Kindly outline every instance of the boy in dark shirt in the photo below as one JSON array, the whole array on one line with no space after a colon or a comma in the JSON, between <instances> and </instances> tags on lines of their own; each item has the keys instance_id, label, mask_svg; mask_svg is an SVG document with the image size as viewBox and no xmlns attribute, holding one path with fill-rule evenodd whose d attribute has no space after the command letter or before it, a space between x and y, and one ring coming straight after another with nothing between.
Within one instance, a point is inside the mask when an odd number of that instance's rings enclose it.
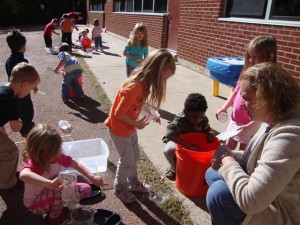
<instances>
[{"instance_id":1,"label":"boy in dark shirt","mask_svg":"<svg viewBox=\"0 0 300 225\"><path fill-rule=\"evenodd\" d=\"M11 54L7 60L5 66L8 77L8 81L10 79L11 73L15 65L16 65L21 62L25 62L28 63L28 60L24 58L24 54L26 50L26 39L24 35L17 29L15 29L8 33L8 34L6 38L7 42L8 45L11 50ZM34 115L34 110L32 101L30 93L28 95L23 98L18 99L17 101L18 107L19 117L22 121L23 125L20 131L21 135L25 138L34 125L33 119ZM37 92L37 86L33 92Z\"/></svg>"},{"instance_id":2,"label":"boy in dark shirt","mask_svg":"<svg viewBox=\"0 0 300 225\"><path fill-rule=\"evenodd\" d=\"M0 156L0 192L6 191L12 188L16 185L17 181L15 174L17 169L19 153L18 148L14 142L9 138L7 134L4 126L9 122L12 132L18 132L22 128L22 123L19 119L18 107L17 99L22 98L28 95L37 86L40 81L39 75L33 66L29 64L25 63L19 63L12 70L9 82L7 85L1 85L0 88Z\"/></svg>"},{"instance_id":3,"label":"boy in dark shirt","mask_svg":"<svg viewBox=\"0 0 300 225\"><path fill-rule=\"evenodd\" d=\"M167 130L166 134L163 138L163 142L166 143L164 154L170 164L170 167L165 174L167 178L171 180L175 180L176 176L176 157L175 153L176 145L177 144L183 145L185 148L193 150L199 150L199 146L192 145L180 138L180 135L187 133L194 132L198 132L207 133L207 142L213 142L215 138L214 134L210 127L208 118L206 117L205 113L208 107L204 96L197 93L193 93L188 95L187 99L185 100L183 112L176 116L172 122L167 126Z\"/></svg>"}]
</instances>

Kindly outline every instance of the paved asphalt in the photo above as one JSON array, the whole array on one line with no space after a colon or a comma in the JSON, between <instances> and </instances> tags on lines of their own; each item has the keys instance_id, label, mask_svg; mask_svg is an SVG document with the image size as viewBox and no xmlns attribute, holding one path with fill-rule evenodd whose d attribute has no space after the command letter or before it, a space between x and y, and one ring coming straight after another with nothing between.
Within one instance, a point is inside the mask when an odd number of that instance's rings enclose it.
<instances>
[{"instance_id":1,"label":"paved asphalt","mask_svg":"<svg viewBox=\"0 0 300 225\"><path fill-rule=\"evenodd\" d=\"M42 33L43 27L21 28L27 39L27 49L25 56L36 68L40 74L42 81L39 87L40 92L32 96L35 110L35 122L51 124L58 129L58 121L64 119L69 120L73 127L71 134L72 140L78 140L94 138L101 138L107 142L110 149L110 153L107 172L102 174L107 181L112 183L118 156L110 139L106 127L102 124L108 113L101 104L89 80L84 78L83 89L88 97L84 100L74 100L67 105L63 104L60 95L60 76L46 70L49 66L54 67L58 61L56 55L47 55L44 50L44 43ZM216 120L215 113L224 102L231 89L220 84L220 97L212 97L211 92L211 80L206 76L177 64L176 74L168 80L166 101L162 106L160 112L162 120L161 125L153 123L138 132L140 145L162 175L169 165L163 155L164 145L161 140L164 135L168 122L183 109L183 103L188 94L194 92L202 93L206 98L209 107L207 113L212 128L217 132L221 132L225 129L227 124L223 124ZM113 101L122 82L126 78L125 67L125 58L121 55L126 43L126 39L110 33L103 33L104 52L84 59L111 101ZM127 207L113 195L113 189L105 190L105 196L96 198L82 204L89 204L92 209L103 208L115 211L121 215L123 224L178 224L175 220L168 216L157 206L143 196L138 196L138 202ZM46 224L38 217L33 216L22 206L22 197L23 187L19 187L12 194L0 194L0 225L38 224ZM191 213L191 217L195 224L210 225L209 215L206 211L205 198L187 198L177 191L173 181L174 192L183 202ZM5 83L7 79L4 65L10 51L7 46L5 39L8 29L0 29L0 82ZM10 136L18 145L22 149L24 139L18 134L10 134ZM59 36L54 36L54 45L58 46L60 42ZM73 36L73 43L78 36L77 31ZM79 26L80 31L85 29L85 26ZM71 137L65 137L66 142ZM63 137L67 135L62 133Z\"/></svg>"}]
</instances>

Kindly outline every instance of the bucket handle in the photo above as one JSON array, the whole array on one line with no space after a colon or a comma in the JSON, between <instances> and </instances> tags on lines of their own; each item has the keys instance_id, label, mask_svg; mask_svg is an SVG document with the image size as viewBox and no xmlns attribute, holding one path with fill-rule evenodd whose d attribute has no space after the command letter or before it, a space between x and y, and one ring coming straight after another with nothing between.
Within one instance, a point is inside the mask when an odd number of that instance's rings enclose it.
<instances>
[{"instance_id":1,"label":"bucket handle","mask_svg":"<svg viewBox=\"0 0 300 225\"><path fill-rule=\"evenodd\" d=\"M178 155L176 155L177 158L181 160L184 160Z\"/></svg>"}]
</instances>

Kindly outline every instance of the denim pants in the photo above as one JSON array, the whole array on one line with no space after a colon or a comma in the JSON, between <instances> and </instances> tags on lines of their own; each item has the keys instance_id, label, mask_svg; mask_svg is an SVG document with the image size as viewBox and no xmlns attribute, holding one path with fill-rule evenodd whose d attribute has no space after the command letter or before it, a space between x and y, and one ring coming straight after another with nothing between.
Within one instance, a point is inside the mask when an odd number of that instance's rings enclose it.
<instances>
[{"instance_id":1,"label":"denim pants","mask_svg":"<svg viewBox=\"0 0 300 225\"><path fill-rule=\"evenodd\" d=\"M176 148L176 143L172 141L169 141L166 145L165 147L164 154L166 158L170 164L170 168L172 172L176 173L176 156L175 152Z\"/></svg>"},{"instance_id":2,"label":"denim pants","mask_svg":"<svg viewBox=\"0 0 300 225\"><path fill-rule=\"evenodd\" d=\"M211 168L209 168L206 172L205 176L207 184L210 185L206 197L206 203L210 213L213 225L238 225L242 222L246 215L239 207L235 201L227 185L223 179L217 171Z\"/></svg>"},{"instance_id":3,"label":"denim pants","mask_svg":"<svg viewBox=\"0 0 300 225\"><path fill-rule=\"evenodd\" d=\"M128 78L130 76L132 72L136 67L128 66L130 65L126 64L126 73Z\"/></svg>"},{"instance_id":4,"label":"denim pants","mask_svg":"<svg viewBox=\"0 0 300 225\"><path fill-rule=\"evenodd\" d=\"M113 141L117 151L118 152L120 157L118 162L115 179L114 184L115 189L118 190L126 189L128 185L128 183L135 183L138 181L137 172L137 164L140 157L140 153L138 145L138 140L137 133L136 131L127 137L122 137L115 135L110 132L110 135Z\"/></svg>"},{"instance_id":5,"label":"denim pants","mask_svg":"<svg viewBox=\"0 0 300 225\"><path fill-rule=\"evenodd\" d=\"M81 76L82 72L81 70L77 70L75 71L74 71L66 73L62 81L62 99L64 102L69 100L70 96L70 87L72 87L76 95L76 96L81 97L85 94L84 93L81 86L79 84L77 79Z\"/></svg>"},{"instance_id":6,"label":"denim pants","mask_svg":"<svg viewBox=\"0 0 300 225\"><path fill-rule=\"evenodd\" d=\"M97 48L103 48L102 41L102 36L99 36L94 38L95 46Z\"/></svg>"}]
</instances>

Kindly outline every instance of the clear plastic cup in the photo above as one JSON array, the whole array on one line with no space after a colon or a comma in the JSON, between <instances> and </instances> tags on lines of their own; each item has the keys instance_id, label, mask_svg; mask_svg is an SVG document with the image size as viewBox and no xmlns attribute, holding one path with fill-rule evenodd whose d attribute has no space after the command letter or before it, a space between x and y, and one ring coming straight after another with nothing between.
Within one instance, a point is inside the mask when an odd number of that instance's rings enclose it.
<instances>
[{"instance_id":1,"label":"clear plastic cup","mask_svg":"<svg viewBox=\"0 0 300 225\"><path fill-rule=\"evenodd\" d=\"M63 132L67 133L71 132L72 128L71 124L67 121L65 120L60 120L58 123L59 126Z\"/></svg>"},{"instance_id":2,"label":"clear plastic cup","mask_svg":"<svg viewBox=\"0 0 300 225\"><path fill-rule=\"evenodd\" d=\"M218 120L223 123L227 122L228 118L228 114L226 112L222 112L218 114Z\"/></svg>"},{"instance_id":3,"label":"clear plastic cup","mask_svg":"<svg viewBox=\"0 0 300 225\"><path fill-rule=\"evenodd\" d=\"M169 197L170 193L170 191L168 190L158 190L160 191L155 190L151 187L148 187L149 196L149 200L150 200L157 203L161 204Z\"/></svg>"}]
</instances>

